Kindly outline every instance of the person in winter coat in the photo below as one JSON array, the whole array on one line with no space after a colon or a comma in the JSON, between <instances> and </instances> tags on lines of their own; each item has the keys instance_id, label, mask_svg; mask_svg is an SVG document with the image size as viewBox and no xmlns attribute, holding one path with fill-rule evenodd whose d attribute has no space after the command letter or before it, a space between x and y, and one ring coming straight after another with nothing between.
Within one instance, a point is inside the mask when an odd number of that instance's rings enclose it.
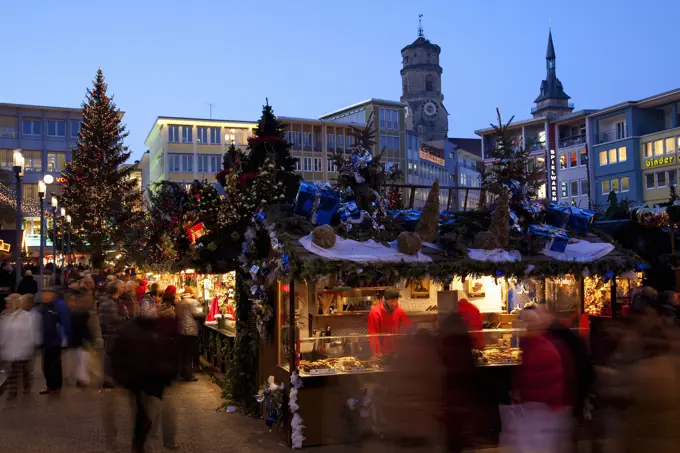
<instances>
[{"instance_id":1,"label":"person in winter coat","mask_svg":"<svg viewBox=\"0 0 680 453\"><path fill-rule=\"evenodd\" d=\"M176 306L176 315L179 328L180 344L180 350L181 376L187 383L199 380L193 376L193 365L198 352L198 345L199 323L203 316L203 312L200 304L196 298L196 291L194 287L186 286L181 299Z\"/></svg>"},{"instance_id":2,"label":"person in winter coat","mask_svg":"<svg viewBox=\"0 0 680 453\"><path fill-rule=\"evenodd\" d=\"M477 349L483 349L485 344L483 333L481 332L483 328L482 317L479 308L464 298L458 301L458 311L462 320L467 324L473 344L473 347Z\"/></svg>"},{"instance_id":3,"label":"person in winter coat","mask_svg":"<svg viewBox=\"0 0 680 453\"><path fill-rule=\"evenodd\" d=\"M74 306L71 312L71 335L69 339L69 354L71 358L70 363L71 367L68 371L68 375L74 377L76 386L81 388L86 386L88 381L87 372L86 354L84 347L86 342L91 343L93 338L90 328L90 313L89 302L87 292L78 292L73 294Z\"/></svg>"},{"instance_id":4,"label":"person in winter coat","mask_svg":"<svg viewBox=\"0 0 680 453\"><path fill-rule=\"evenodd\" d=\"M140 314L147 317L155 317L156 315L155 310L156 312L157 306L161 300L160 285L157 283L153 283L150 287L149 292L143 296L140 305Z\"/></svg>"},{"instance_id":5,"label":"person in winter coat","mask_svg":"<svg viewBox=\"0 0 680 453\"><path fill-rule=\"evenodd\" d=\"M120 302L126 309L129 318L133 318L139 315L139 305L135 298L137 297L136 290L137 284L133 281L129 281L122 285L121 284L121 289Z\"/></svg>"},{"instance_id":6,"label":"person in winter coat","mask_svg":"<svg viewBox=\"0 0 680 453\"><path fill-rule=\"evenodd\" d=\"M7 400L14 400L17 396L19 379L22 378L24 395L30 393L32 377L30 370L30 362L37 348L41 343L41 336L40 319L38 314L21 309L21 296L15 293L8 296L6 312L0 318L0 360L10 363L10 373L5 385L8 394Z\"/></svg>"},{"instance_id":7,"label":"person in winter coat","mask_svg":"<svg viewBox=\"0 0 680 453\"><path fill-rule=\"evenodd\" d=\"M132 446L134 453L144 452L146 440L152 425L149 403L154 404L154 400L162 400L166 389L170 386L177 371L176 346L171 335L167 333L162 325L162 319L139 316L120 329L117 340L112 350L112 366L113 376L120 385L129 390L135 401L135 413ZM172 435L166 435L164 428L164 446L169 449L176 449Z\"/></svg>"},{"instance_id":8,"label":"person in winter coat","mask_svg":"<svg viewBox=\"0 0 680 453\"><path fill-rule=\"evenodd\" d=\"M388 288L384 294L383 300L374 306L371 310L368 317L368 331L369 335L408 333L411 326L411 321L398 303L401 296L399 289L395 288ZM375 354L387 354L395 351L396 345L395 337L386 336L384 337L376 336L369 337L371 351Z\"/></svg>"},{"instance_id":9,"label":"person in winter coat","mask_svg":"<svg viewBox=\"0 0 680 453\"><path fill-rule=\"evenodd\" d=\"M17 292L21 295L28 294L38 294L38 282L34 278L31 271L27 270L24 275L18 286Z\"/></svg>"},{"instance_id":10,"label":"person in winter coat","mask_svg":"<svg viewBox=\"0 0 680 453\"><path fill-rule=\"evenodd\" d=\"M111 375L111 355L118 331L124 323L125 319L123 307L119 304L120 292L120 287L118 283L114 281L107 284L105 294L99 302L97 311L101 328L101 331L104 342L104 388L110 388L114 387Z\"/></svg>"},{"instance_id":11,"label":"person in winter coat","mask_svg":"<svg viewBox=\"0 0 680 453\"><path fill-rule=\"evenodd\" d=\"M40 293L40 298L41 304L39 309L42 317L42 338L43 360L43 372L46 382L46 388L39 393L42 395L46 395L60 391L63 385L62 378L62 349L67 343L70 331L70 312L64 301L60 299L57 293L54 289L50 288Z\"/></svg>"}]
</instances>

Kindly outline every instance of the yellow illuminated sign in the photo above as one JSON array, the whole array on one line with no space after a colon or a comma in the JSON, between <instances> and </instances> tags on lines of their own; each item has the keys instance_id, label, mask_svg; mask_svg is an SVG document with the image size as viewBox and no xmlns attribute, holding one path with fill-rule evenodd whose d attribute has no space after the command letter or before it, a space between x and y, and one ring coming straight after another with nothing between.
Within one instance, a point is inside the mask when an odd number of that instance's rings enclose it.
<instances>
[{"instance_id":1,"label":"yellow illuminated sign","mask_svg":"<svg viewBox=\"0 0 680 453\"><path fill-rule=\"evenodd\" d=\"M441 158L435 156L421 150L420 153L420 158L437 164L443 166L445 166L445 160Z\"/></svg>"},{"instance_id":2,"label":"yellow illuminated sign","mask_svg":"<svg viewBox=\"0 0 680 453\"><path fill-rule=\"evenodd\" d=\"M672 164L675 163L675 156L669 156L667 157L651 159L650 159L645 162L646 167L655 167L659 166Z\"/></svg>"}]
</instances>

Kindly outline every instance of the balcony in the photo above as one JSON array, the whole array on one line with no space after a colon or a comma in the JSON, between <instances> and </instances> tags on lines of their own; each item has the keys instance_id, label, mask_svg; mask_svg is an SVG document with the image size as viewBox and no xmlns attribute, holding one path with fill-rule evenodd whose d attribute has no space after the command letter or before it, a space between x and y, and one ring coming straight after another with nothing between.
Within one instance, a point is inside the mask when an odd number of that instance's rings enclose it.
<instances>
[{"instance_id":1,"label":"balcony","mask_svg":"<svg viewBox=\"0 0 680 453\"><path fill-rule=\"evenodd\" d=\"M586 144L586 137L585 133L580 135L560 138L559 141L559 148L564 148L576 145Z\"/></svg>"},{"instance_id":2,"label":"balcony","mask_svg":"<svg viewBox=\"0 0 680 453\"><path fill-rule=\"evenodd\" d=\"M15 128L7 127L0 127L0 137L12 138L16 138L17 136L17 132Z\"/></svg>"},{"instance_id":3,"label":"balcony","mask_svg":"<svg viewBox=\"0 0 680 453\"><path fill-rule=\"evenodd\" d=\"M597 144L609 142L626 138L628 135L627 127L625 125L622 127L618 127L611 129L600 131L597 136Z\"/></svg>"},{"instance_id":4,"label":"balcony","mask_svg":"<svg viewBox=\"0 0 680 453\"><path fill-rule=\"evenodd\" d=\"M302 150L305 151L311 151L312 149L312 145L308 144L304 144L302 147Z\"/></svg>"},{"instance_id":5,"label":"balcony","mask_svg":"<svg viewBox=\"0 0 680 453\"><path fill-rule=\"evenodd\" d=\"M528 145L528 150L531 152L541 151L545 151L546 147L545 142L533 142Z\"/></svg>"},{"instance_id":6,"label":"balcony","mask_svg":"<svg viewBox=\"0 0 680 453\"><path fill-rule=\"evenodd\" d=\"M541 104L540 106L531 108L531 114L535 113L540 110L544 110L554 108L558 108L562 109L567 108L574 109L574 103L569 102L565 103L555 102L556 101L551 101Z\"/></svg>"}]
</instances>

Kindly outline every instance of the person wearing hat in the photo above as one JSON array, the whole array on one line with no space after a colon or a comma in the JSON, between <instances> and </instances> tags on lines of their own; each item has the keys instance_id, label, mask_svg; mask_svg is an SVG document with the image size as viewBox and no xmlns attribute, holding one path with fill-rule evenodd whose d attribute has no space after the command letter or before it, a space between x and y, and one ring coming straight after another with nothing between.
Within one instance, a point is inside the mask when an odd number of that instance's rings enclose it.
<instances>
[{"instance_id":1,"label":"person wearing hat","mask_svg":"<svg viewBox=\"0 0 680 453\"><path fill-rule=\"evenodd\" d=\"M38 294L38 282L34 278L30 270L26 270L23 277L18 286L17 292L21 295L28 294Z\"/></svg>"},{"instance_id":2,"label":"person wearing hat","mask_svg":"<svg viewBox=\"0 0 680 453\"><path fill-rule=\"evenodd\" d=\"M193 382L198 380L193 374L194 369L198 367L198 345L199 325L202 324L205 317L200 302L196 299L197 295L196 288L185 285L181 300L176 304L176 316L179 328L180 342L180 353L181 377L188 382Z\"/></svg>"},{"instance_id":3,"label":"person wearing hat","mask_svg":"<svg viewBox=\"0 0 680 453\"><path fill-rule=\"evenodd\" d=\"M399 289L391 287L384 291L383 299L371 309L368 319L368 331L369 335L377 335L369 337L372 352L375 354L386 354L394 351L396 343L395 337L384 336L386 337L376 336L379 334L392 334L405 333L409 331L411 326L410 320L398 303L401 296Z\"/></svg>"}]
</instances>

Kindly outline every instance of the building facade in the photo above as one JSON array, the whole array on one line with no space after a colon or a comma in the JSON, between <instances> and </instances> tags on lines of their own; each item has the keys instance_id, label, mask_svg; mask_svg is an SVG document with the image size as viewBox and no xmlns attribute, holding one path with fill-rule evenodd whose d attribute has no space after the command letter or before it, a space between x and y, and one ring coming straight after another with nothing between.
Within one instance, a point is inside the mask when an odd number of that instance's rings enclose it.
<instances>
[{"instance_id":1,"label":"building facade","mask_svg":"<svg viewBox=\"0 0 680 453\"><path fill-rule=\"evenodd\" d=\"M24 232L24 246L32 250L40 247L40 228L38 182L48 175L54 177L54 182L47 186L47 192L45 196L47 209L51 195L60 193L63 180L61 173L65 168L65 164L71 160L71 147L76 147L82 117L80 108L67 108L1 103L0 108L0 169L4 170L7 177L6 184L11 190L16 190L12 169L14 150L20 149L25 160L24 176L22 178L22 197L24 216L23 228ZM15 225L5 225L4 228L15 229Z\"/></svg>"},{"instance_id":2,"label":"building facade","mask_svg":"<svg viewBox=\"0 0 680 453\"><path fill-rule=\"evenodd\" d=\"M473 190L476 189L481 189L481 180L480 167L482 163L482 151L480 139L463 138L449 138L449 141L452 145L452 157L455 165L451 172L451 176L453 184L470 189L458 190L456 196L457 201L456 210L469 210L478 208L480 203L481 190Z\"/></svg>"},{"instance_id":3,"label":"building facade","mask_svg":"<svg viewBox=\"0 0 680 453\"><path fill-rule=\"evenodd\" d=\"M616 193L618 201L627 200L634 204L663 202L668 200L670 185L676 185L678 180L678 150L680 143L680 88L636 101L629 101L605 108L588 116L589 138L592 144L591 159L594 176L593 195L599 205L606 205L608 196L612 192Z\"/></svg>"},{"instance_id":4,"label":"building facade","mask_svg":"<svg viewBox=\"0 0 680 453\"><path fill-rule=\"evenodd\" d=\"M396 165L405 175L407 170L406 135L406 103L371 98L362 102L348 106L321 116L321 120L342 124L353 125L357 127L363 127L372 113L376 132L376 143L371 151L375 156L382 152L382 162L386 165ZM336 137L336 147L338 146Z\"/></svg>"},{"instance_id":5,"label":"building facade","mask_svg":"<svg viewBox=\"0 0 680 453\"><path fill-rule=\"evenodd\" d=\"M553 183L557 190L557 199L561 202L565 202L583 208L588 208L591 192L588 147L587 116L595 110L583 110L556 119L551 123L552 135L556 137L555 156L556 178Z\"/></svg>"}]
</instances>

